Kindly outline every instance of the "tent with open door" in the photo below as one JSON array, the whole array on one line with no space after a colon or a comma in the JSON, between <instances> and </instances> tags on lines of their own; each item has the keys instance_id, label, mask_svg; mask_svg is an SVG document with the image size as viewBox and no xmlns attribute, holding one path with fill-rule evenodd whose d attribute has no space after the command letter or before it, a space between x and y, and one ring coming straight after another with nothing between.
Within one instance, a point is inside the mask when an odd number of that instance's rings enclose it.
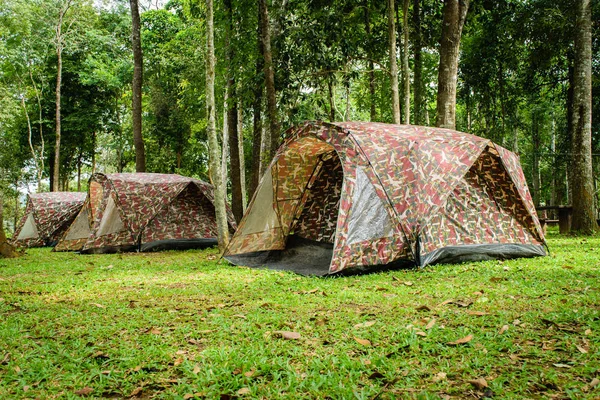
<instances>
[{"instance_id":1,"label":"tent with open door","mask_svg":"<svg viewBox=\"0 0 600 400\"><path fill-rule=\"evenodd\" d=\"M86 193L72 192L50 192L44 193L29 194L27 201L25 212L13 236L12 242L15 246L26 247L54 246L79 212L83 204L86 197Z\"/></svg>"},{"instance_id":2,"label":"tent with open door","mask_svg":"<svg viewBox=\"0 0 600 400\"><path fill-rule=\"evenodd\" d=\"M330 123L309 122L287 132L287 138L264 175L249 207L225 253L225 258L235 264L286 269L308 274L324 274L405 265L422 266L433 263L545 255L545 239L517 155L486 139L448 129L359 122Z\"/></svg>"},{"instance_id":3,"label":"tent with open door","mask_svg":"<svg viewBox=\"0 0 600 400\"><path fill-rule=\"evenodd\" d=\"M206 247L217 244L217 231L215 217L213 187L209 184L199 180L172 174L136 173L125 173L109 174L95 173L90 179L88 195L84 207L56 247L55 251L78 251L93 253L102 253L122 251L142 251ZM228 218L231 231L235 230L235 221L228 208Z\"/></svg>"}]
</instances>

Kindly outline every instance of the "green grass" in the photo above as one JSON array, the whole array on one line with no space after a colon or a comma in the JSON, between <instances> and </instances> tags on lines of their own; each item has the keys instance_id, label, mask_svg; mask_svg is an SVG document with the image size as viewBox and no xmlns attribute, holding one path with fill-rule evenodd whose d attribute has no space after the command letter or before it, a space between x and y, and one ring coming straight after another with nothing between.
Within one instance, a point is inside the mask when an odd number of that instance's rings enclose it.
<instances>
[{"instance_id":1,"label":"green grass","mask_svg":"<svg viewBox=\"0 0 600 400\"><path fill-rule=\"evenodd\" d=\"M473 398L600 398L600 386L591 382L600 376L600 238L566 238L555 235L549 241L551 257L435 266L420 270L394 271L362 276L335 278L302 277L291 273L233 267L216 261L216 250L91 256L31 249L20 259L0 260L0 399L49 398L71 399L85 396L95 398L264 398L312 399ZM300 333L300 339L286 340L277 331ZM455 346L447 344L470 335L473 340ZM484 377L487 389L468 382Z\"/></svg>"}]
</instances>

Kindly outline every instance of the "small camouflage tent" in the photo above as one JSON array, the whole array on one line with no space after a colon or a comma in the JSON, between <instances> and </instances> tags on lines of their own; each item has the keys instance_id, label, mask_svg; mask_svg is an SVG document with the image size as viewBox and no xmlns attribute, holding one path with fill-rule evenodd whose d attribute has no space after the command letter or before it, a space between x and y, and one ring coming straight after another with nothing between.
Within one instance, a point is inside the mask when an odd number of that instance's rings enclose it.
<instances>
[{"instance_id":1,"label":"small camouflage tent","mask_svg":"<svg viewBox=\"0 0 600 400\"><path fill-rule=\"evenodd\" d=\"M203 247L216 244L217 234L213 201L213 186L199 180L172 174L132 173L104 174L98 173L91 176L87 200L80 213L55 248L56 251L79 251L91 253L102 253L122 251L141 251ZM235 230L235 222L230 211L228 217L231 231Z\"/></svg>"},{"instance_id":2,"label":"small camouflage tent","mask_svg":"<svg viewBox=\"0 0 600 400\"><path fill-rule=\"evenodd\" d=\"M26 247L54 246L81 209L86 197L86 193L70 192L49 192L45 193L30 194L28 197L25 213L22 218L19 225L14 234L12 243L17 246Z\"/></svg>"},{"instance_id":3,"label":"small camouflage tent","mask_svg":"<svg viewBox=\"0 0 600 400\"><path fill-rule=\"evenodd\" d=\"M359 122L332 123L309 122L287 132L287 138L264 175L249 207L224 256L234 264L289 269L302 273L324 274L350 270L407 265L425 265L434 263L499 258L545 256L545 241L518 157L513 153L483 138L446 129Z\"/></svg>"}]
</instances>

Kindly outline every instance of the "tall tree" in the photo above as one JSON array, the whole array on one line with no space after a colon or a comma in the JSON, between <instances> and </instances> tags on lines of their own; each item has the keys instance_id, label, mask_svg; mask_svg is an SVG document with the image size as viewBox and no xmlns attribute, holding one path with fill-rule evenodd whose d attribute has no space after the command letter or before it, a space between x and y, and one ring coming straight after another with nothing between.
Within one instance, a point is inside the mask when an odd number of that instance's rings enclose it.
<instances>
[{"instance_id":1,"label":"tall tree","mask_svg":"<svg viewBox=\"0 0 600 400\"><path fill-rule=\"evenodd\" d=\"M248 192L251 199L257 187L262 174L263 158L264 154L262 153L263 145L262 107L264 88L264 52L262 44L262 36L261 11L259 6L259 12L257 28L257 56L255 62L255 70L253 94L253 124L252 147L252 158L250 183Z\"/></svg>"},{"instance_id":2,"label":"tall tree","mask_svg":"<svg viewBox=\"0 0 600 400\"><path fill-rule=\"evenodd\" d=\"M413 103L414 115L414 123L421 126L424 122L423 109L423 94L424 90L423 85L423 79L422 42L421 9L420 0L413 0L413 33L412 37L414 69L413 86L414 99Z\"/></svg>"},{"instance_id":3,"label":"tall tree","mask_svg":"<svg viewBox=\"0 0 600 400\"><path fill-rule=\"evenodd\" d=\"M267 2L266 0L259 0L260 19L261 31L261 38L264 60L264 66L265 83L267 98L267 107L270 131L270 142L268 146L269 162L275 154L279 145L279 122L277 110L274 71L271 46L271 40L269 16Z\"/></svg>"},{"instance_id":4,"label":"tall tree","mask_svg":"<svg viewBox=\"0 0 600 400\"><path fill-rule=\"evenodd\" d=\"M220 157L220 152L216 129L215 94L215 72L214 21L213 0L206 0L206 96L207 118L207 129L209 145L209 166L211 179L214 186L214 201L218 235L218 242L220 250L224 251L228 244L229 240L229 235L225 201L226 194L225 185L221 178Z\"/></svg>"},{"instance_id":5,"label":"tall tree","mask_svg":"<svg viewBox=\"0 0 600 400\"><path fill-rule=\"evenodd\" d=\"M577 0L575 39L574 48L575 52L573 84L573 102L571 115L572 139L572 168L571 179L573 211L572 229L584 233L591 233L598 230L596 219L594 203L594 186L592 164L592 83L591 79L592 63L592 29L590 0Z\"/></svg>"},{"instance_id":6,"label":"tall tree","mask_svg":"<svg viewBox=\"0 0 600 400\"><path fill-rule=\"evenodd\" d=\"M227 111L230 163L230 173L232 200L231 203L234 216L238 223L243 215L243 208L242 189L239 146L238 129L238 101L236 93L236 76L235 78L236 65L234 43L235 24L232 4L232 0L225 0L224 3L227 16L226 37L227 81Z\"/></svg>"},{"instance_id":7,"label":"tall tree","mask_svg":"<svg viewBox=\"0 0 600 400\"><path fill-rule=\"evenodd\" d=\"M13 246L8 243L6 235L4 230L3 207L3 195L0 190L0 258L12 258L18 256Z\"/></svg>"},{"instance_id":8,"label":"tall tree","mask_svg":"<svg viewBox=\"0 0 600 400\"><path fill-rule=\"evenodd\" d=\"M61 94L62 72L63 65L62 62L62 57L64 46L65 37L63 29L63 25L64 19L72 4L72 0L66 0L66 2L60 4L55 32L55 47L57 59L57 71L55 93L56 100L55 113L55 144L54 155L53 176L52 191L59 191L60 165L61 133Z\"/></svg>"},{"instance_id":9,"label":"tall tree","mask_svg":"<svg viewBox=\"0 0 600 400\"><path fill-rule=\"evenodd\" d=\"M390 75L392 98L392 102L393 120L395 124L400 124L400 104L399 99L398 76L398 72L396 50L396 38L395 15L395 7L394 0L388 0L388 29L389 51L389 58L390 66L389 71Z\"/></svg>"},{"instance_id":10,"label":"tall tree","mask_svg":"<svg viewBox=\"0 0 600 400\"><path fill-rule=\"evenodd\" d=\"M368 71L369 93L369 105L370 103L369 111L370 121L375 121L376 119L375 88L375 71L374 62L371 55L371 50L370 41L372 40L371 27L371 20L370 5L368 0L365 0L364 9L364 15L365 31L367 43L367 47L366 50L369 61L368 62Z\"/></svg>"},{"instance_id":11,"label":"tall tree","mask_svg":"<svg viewBox=\"0 0 600 400\"><path fill-rule=\"evenodd\" d=\"M444 0L442 34L440 44L440 59L438 71L437 114L436 125L440 127L454 129L456 122L456 97L458 62L459 52L461 36L469 5L469 0Z\"/></svg>"},{"instance_id":12,"label":"tall tree","mask_svg":"<svg viewBox=\"0 0 600 400\"><path fill-rule=\"evenodd\" d=\"M134 60L134 68L132 84L132 117L133 137L135 153L136 167L136 172L146 172L146 166L144 142L142 134L142 95L143 73L143 57L141 43L141 28L139 10L139 4L138 0L130 0L130 4L132 21L132 36L131 36Z\"/></svg>"},{"instance_id":13,"label":"tall tree","mask_svg":"<svg viewBox=\"0 0 600 400\"><path fill-rule=\"evenodd\" d=\"M404 113L404 124L410 124L410 80L409 57L409 29L408 20L409 0L403 0L403 44L402 65L403 87Z\"/></svg>"}]
</instances>

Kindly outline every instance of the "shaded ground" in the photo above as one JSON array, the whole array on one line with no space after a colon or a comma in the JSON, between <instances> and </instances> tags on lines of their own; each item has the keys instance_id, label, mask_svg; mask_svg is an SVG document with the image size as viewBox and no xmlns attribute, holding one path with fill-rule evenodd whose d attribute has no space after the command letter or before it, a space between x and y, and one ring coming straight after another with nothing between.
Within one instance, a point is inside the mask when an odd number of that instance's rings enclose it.
<instances>
[{"instance_id":1,"label":"shaded ground","mask_svg":"<svg viewBox=\"0 0 600 400\"><path fill-rule=\"evenodd\" d=\"M194 398L356 398L361 399L390 398L600 398L600 238L577 239L555 237L550 239L551 256L545 258L435 266L423 269L338 278L308 278L285 272L241 268L216 263L216 250L117 255L79 255L30 249L23 258L0 260L0 398Z\"/></svg>"}]
</instances>

